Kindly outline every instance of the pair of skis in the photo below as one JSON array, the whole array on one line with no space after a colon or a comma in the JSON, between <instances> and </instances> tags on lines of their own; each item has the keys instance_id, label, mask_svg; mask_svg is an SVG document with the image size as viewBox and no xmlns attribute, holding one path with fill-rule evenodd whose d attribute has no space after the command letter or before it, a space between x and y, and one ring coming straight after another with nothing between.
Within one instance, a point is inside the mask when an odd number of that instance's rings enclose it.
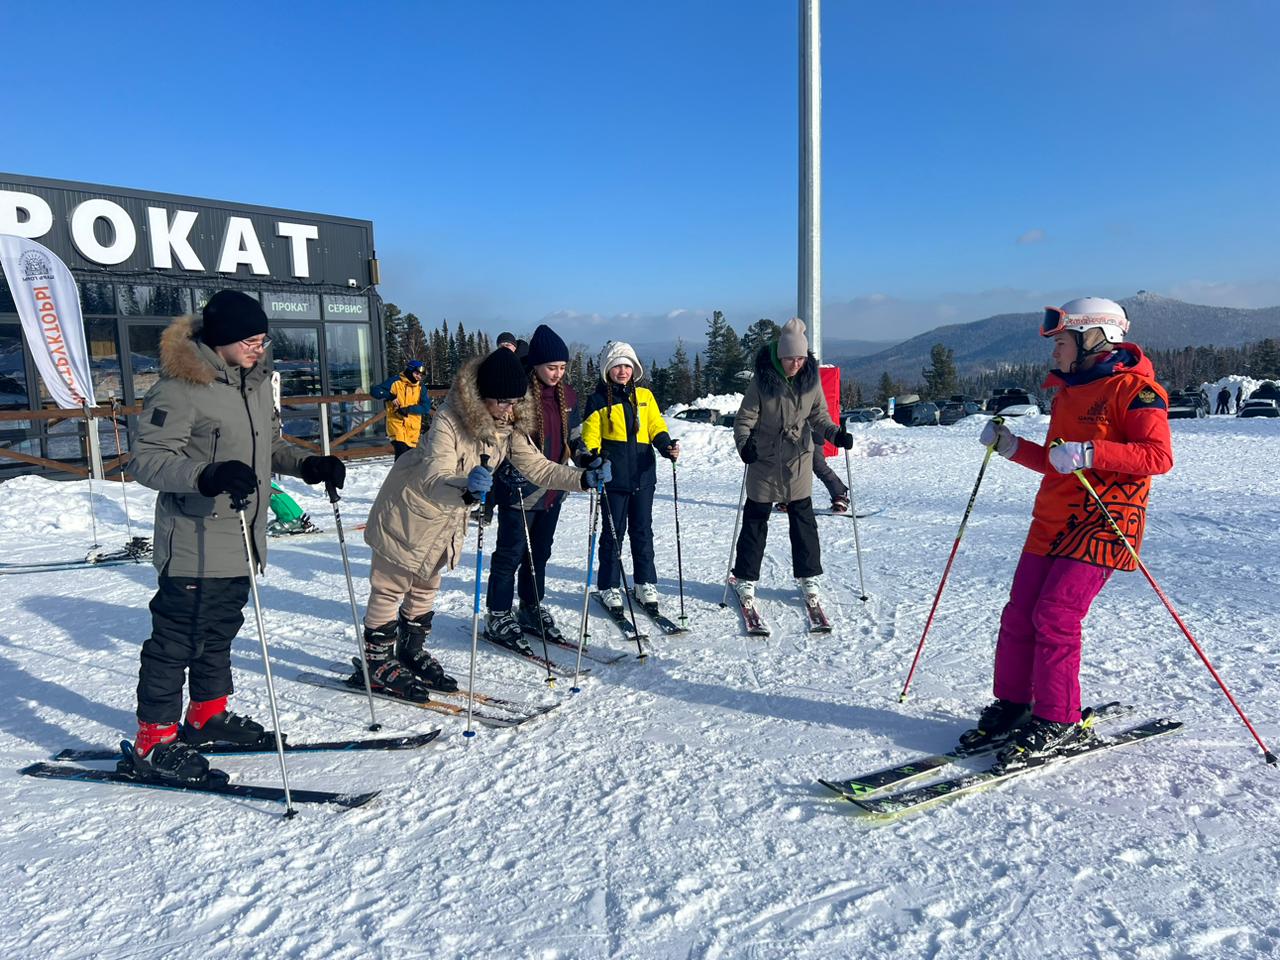
<instances>
[{"instance_id":1,"label":"pair of skis","mask_svg":"<svg viewBox=\"0 0 1280 960\"><path fill-rule=\"evenodd\" d=\"M66 749L56 755L53 762L37 762L20 770L21 774L37 778L64 781L104 783L279 802L285 802L285 791L280 787L232 782L225 772L214 769L203 783L188 783L145 779L136 774L131 759L132 745L125 741L119 751L100 749ZM329 751L349 752L383 750L409 750L423 747L439 738L441 729L425 733L399 737L312 742L292 744L285 742L285 752L302 753ZM363 806L375 798L379 791L355 793L331 791L293 789L289 795L295 803L331 804L347 809ZM201 745L200 752L211 755L228 756L270 753L276 750L274 736L251 745L221 744ZM81 767L73 764L113 759L119 760L115 771Z\"/></svg>"},{"instance_id":2,"label":"pair of skis","mask_svg":"<svg viewBox=\"0 0 1280 960\"><path fill-rule=\"evenodd\" d=\"M538 704L511 700L478 692L474 694L473 718L480 724L491 727L517 727L529 721L545 715L558 707L560 703ZM373 697L380 699L454 717L467 715L469 696L468 691L461 688L450 693L432 689L428 701L411 700L383 691L373 691ZM335 673L324 674L302 671L294 677L300 682L330 690L362 697L366 696L360 662L352 658L354 673L345 677L338 675L342 665L334 665Z\"/></svg>"},{"instance_id":3,"label":"pair of skis","mask_svg":"<svg viewBox=\"0 0 1280 960\"><path fill-rule=\"evenodd\" d=\"M755 598L744 600L738 595L738 605L742 617L743 627L747 635L766 637L771 634L771 626L762 613ZM830 633L833 628L832 624L823 607L821 599L817 594L806 594L802 592L801 596L803 603L809 633L814 634Z\"/></svg>"},{"instance_id":4,"label":"pair of skis","mask_svg":"<svg viewBox=\"0 0 1280 960\"><path fill-rule=\"evenodd\" d=\"M134 537L124 548L117 550L95 549L81 559L56 560L28 563L0 564L0 575L38 573L55 573L95 567L104 567L148 563L152 556L152 546L148 537Z\"/></svg>"},{"instance_id":5,"label":"pair of skis","mask_svg":"<svg viewBox=\"0 0 1280 960\"><path fill-rule=\"evenodd\" d=\"M681 626L662 613L660 608L656 603L647 605L632 596L634 608L642 612L664 635L673 636L688 632L688 628ZM606 604L600 591L592 591L592 597L605 612L609 620L614 623L627 639L634 642L636 632L626 614L626 606L614 607ZM641 639L647 639L647 634L640 633Z\"/></svg>"},{"instance_id":6,"label":"pair of skis","mask_svg":"<svg viewBox=\"0 0 1280 960\"><path fill-rule=\"evenodd\" d=\"M863 816L874 821L885 821L932 806L943 801L1013 779L1031 771L1067 762L1101 751L1129 745L1176 732L1182 725L1180 721L1160 717L1125 729L1108 736L1094 735L1055 754L1030 758L1017 766L1003 767L996 763L980 770L960 774L914 787L910 785L959 761L994 754L1006 744L1006 739L988 742L973 748L958 747L949 752L918 757L906 762L841 780L818 780L822 785L858 807ZM1130 715L1134 708L1113 702L1088 709L1084 714L1091 727Z\"/></svg>"}]
</instances>

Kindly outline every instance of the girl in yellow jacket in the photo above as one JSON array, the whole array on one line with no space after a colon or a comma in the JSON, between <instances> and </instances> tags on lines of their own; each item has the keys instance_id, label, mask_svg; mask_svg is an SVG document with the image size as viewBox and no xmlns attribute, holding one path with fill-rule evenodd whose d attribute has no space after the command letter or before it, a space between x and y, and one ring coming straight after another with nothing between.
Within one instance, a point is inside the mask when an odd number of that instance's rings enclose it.
<instances>
[{"instance_id":1,"label":"girl in yellow jacket","mask_svg":"<svg viewBox=\"0 0 1280 960\"><path fill-rule=\"evenodd\" d=\"M586 403L581 436L586 450L604 454L611 464L612 478L605 486L607 503L618 545L626 533L630 535L636 601L653 608L658 602L652 528L652 507L656 483L656 461L654 450L674 462L679 456L678 442L673 442L651 390L635 385L645 374L633 348L625 342L608 342L600 360L601 381ZM619 586L619 561L614 540L607 527L600 538L597 582L604 601L609 607L622 608L623 599Z\"/></svg>"}]
</instances>

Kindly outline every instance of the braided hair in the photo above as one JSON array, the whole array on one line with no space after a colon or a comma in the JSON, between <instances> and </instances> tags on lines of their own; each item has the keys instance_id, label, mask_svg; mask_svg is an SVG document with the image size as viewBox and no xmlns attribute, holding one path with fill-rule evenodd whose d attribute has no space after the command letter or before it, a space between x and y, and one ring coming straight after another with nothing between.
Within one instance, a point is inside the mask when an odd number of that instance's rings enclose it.
<instances>
[{"instance_id":1,"label":"braided hair","mask_svg":"<svg viewBox=\"0 0 1280 960\"><path fill-rule=\"evenodd\" d=\"M543 420L543 406L541 400L541 389L546 386L537 375L535 371L531 369L529 373L530 386L536 388L535 396L538 400L534 405L536 427L533 432L540 449L545 442L546 438ZM561 429L562 445L567 453L569 446L569 415L563 377L555 386L556 397L561 419Z\"/></svg>"}]
</instances>

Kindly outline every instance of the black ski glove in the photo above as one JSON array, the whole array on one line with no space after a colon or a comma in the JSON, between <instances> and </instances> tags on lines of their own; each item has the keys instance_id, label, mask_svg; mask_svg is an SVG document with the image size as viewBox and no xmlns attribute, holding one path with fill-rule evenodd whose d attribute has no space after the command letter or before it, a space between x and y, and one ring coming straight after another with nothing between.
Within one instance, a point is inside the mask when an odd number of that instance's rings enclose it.
<instances>
[{"instance_id":1,"label":"black ski glove","mask_svg":"<svg viewBox=\"0 0 1280 960\"><path fill-rule=\"evenodd\" d=\"M238 460L213 462L202 470L197 481L198 492L207 497L214 497L221 493L228 493L233 499L242 500L257 490L258 478L250 466Z\"/></svg>"},{"instance_id":2,"label":"black ski glove","mask_svg":"<svg viewBox=\"0 0 1280 960\"><path fill-rule=\"evenodd\" d=\"M301 477L305 483L311 485L322 483L341 489L344 484L346 472L345 463L335 456L312 456L303 460L300 465Z\"/></svg>"},{"instance_id":3,"label":"black ski glove","mask_svg":"<svg viewBox=\"0 0 1280 960\"><path fill-rule=\"evenodd\" d=\"M830 440L836 447L848 450L852 448L853 444L853 435L843 428L838 428Z\"/></svg>"},{"instance_id":4,"label":"black ski glove","mask_svg":"<svg viewBox=\"0 0 1280 960\"><path fill-rule=\"evenodd\" d=\"M751 464L757 461L759 457L757 446L754 437L749 437L738 452L744 464Z\"/></svg>"}]
</instances>

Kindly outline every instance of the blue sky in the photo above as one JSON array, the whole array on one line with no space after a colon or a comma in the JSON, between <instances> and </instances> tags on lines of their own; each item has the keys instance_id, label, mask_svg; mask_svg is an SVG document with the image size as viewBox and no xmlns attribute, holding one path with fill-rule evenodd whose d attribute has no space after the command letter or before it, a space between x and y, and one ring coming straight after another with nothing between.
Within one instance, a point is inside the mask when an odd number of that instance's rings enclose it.
<instances>
[{"instance_id":1,"label":"blue sky","mask_svg":"<svg viewBox=\"0 0 1280 960\"><path fill-rule=\"evenodd\" d=\"M445 316L479 328L527 330L548 317L567 338L593 343L622 330L637 342L700 334L709 311L722 308L740 329L760 315L782 319L795 310L798 13L792 0L644 2L497 2L237 5L145 5L65 4L54 29L31 3L5 9L6 34L33 39L5 45L9 76L23 79L9 106L39 122L5 125L0 169L373 219L386 298L434 323ZM824 111L824 310L827 337L885 339L1086 294L1128 296L1141 288L1202 303L1253 306L1280 304L1280 74L1275 53L1280 5L1267 0L1040 3L828 2L823 9Z\"/></svg>"}]
</instances>

